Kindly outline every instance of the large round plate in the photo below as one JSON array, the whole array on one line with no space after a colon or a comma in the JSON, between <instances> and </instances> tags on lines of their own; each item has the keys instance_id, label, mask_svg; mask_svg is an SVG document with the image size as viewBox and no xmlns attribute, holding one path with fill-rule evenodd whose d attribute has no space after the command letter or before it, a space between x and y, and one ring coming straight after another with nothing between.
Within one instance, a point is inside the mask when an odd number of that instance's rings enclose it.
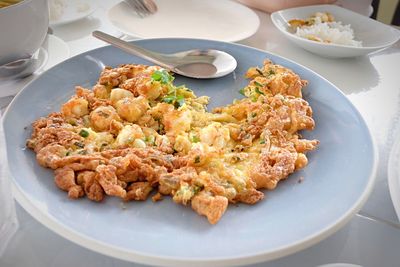
<instances>
[{"instance_id":1,"label":"large round plate","mask_svg":"<svg viewBox=\"0 0 400 267\"><path fill-rule=\"evenodd\" d=\"M33 152L25 148L25 141L31 133L30 123L40 116L59 110L61 104L73 94L75 85L89 86L94 84L105 65L115 66L124 63L149 63L143 60L111 47L104 47L78 55L52 68L30 84L15 98L5 114L4 125L10 169L15 190L15 198L29 213L45 225L64 237L90 249L119 258L148 264L174 266L225 266L259 262L283 256L305 248L321 240L339 229L361 208L372 188L376 169L375 147L366 124L358 112L345 96L329 82L315 73L291 61L263 51L236 44L194 39L151 39L136 41L138 45L160 52L173 52L196 48L210 48L223 50L233 55L239 63L235 72L223 78L212 80L195 80L176 76L176 84L185 84L199 95L211 95L211 107L226 104L242 96L237 92L247 83L243 75L250 66L261 65L265 58L292 69L310 83L303 92L313 109L317 128L312 132L304 132L305 138L318 138L321 142L320 148L309 154L309 165L280 184L276 190L266 193L266 199L253 206L244 205L230 206L218 225L210 225L204 217L200 217L188 207L174 204L169 198L156 204L150 201L127 203L122 209L120 200L110 197L100 204L83 199L73 201L68 199L66 193L57 189L53 181L53 172L38 165ZM300 177L304 177L304 182L298 183Z\"/></svg>"},{"instance_id":2,"label":"large round plate","mask_svg":"<svg viewBox=\"0 0 400 267\"><path fill-rule=\"evenodd\" d=\"M141 38L163 38L167 37L198 38L232 42L241 40L251 36L256 32L259 26L260 22L256 13L249 8L243 5L230 0L203 0L199 1L195 0L154 0L159 9L155 14L142 18L135 14L128 4L122 1L111 8L108 12L108 18L112 24L125 34Z\"/></svg>"},{"instance_id":3,"label":"large round plate","mask_svg":"<svg viewBox=\"0 0 400 267\"><path fill-rule=\"evenodd\" d=\"M390 153L388 164L388 182L390 194L392 201L394 207L399 221L400 221L400 138L396 139L396 140Z\"/></svg>"}]
</instances>

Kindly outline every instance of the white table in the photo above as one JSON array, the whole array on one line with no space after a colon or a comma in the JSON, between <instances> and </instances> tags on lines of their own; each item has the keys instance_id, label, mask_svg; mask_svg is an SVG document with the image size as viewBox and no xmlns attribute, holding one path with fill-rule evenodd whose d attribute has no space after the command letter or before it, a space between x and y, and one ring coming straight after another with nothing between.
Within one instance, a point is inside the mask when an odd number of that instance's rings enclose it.
<instances>
[{"instance_id":1,"label":"white table","mask_svg":"<svg viewBox=\"0 0 400 267\"><path fill-rule=\"evenodd\" d=\"M268 14L257 11L261 21L261 26L255 35L239 43L269 51L293 60L308 67L325 77L339 87L350 99L363 115L375 138L379 153L379 163L375 187L367 203L357 215L343 228L328 238L312 247L292 255L270 262L257 264L251 266L285 266L308 267L331 263L350 263L365 266L400 266L400 225L389 194L387 179L387 168L389 152L399 132L400 108L400 74L398 70L400 59L400 42L384 51L366 57L354 59L329 59L318 57L291 44L273 27ZM114 266L142 266L102 255L79 246L55 234L36 221L17 204L17 212L20 223L20 227L0 260L0 266L4 267L85 266L107 267ZM93 30L99 29L115 35L120 33L106 20L106 12L117 0L101 1L97 10L92 16L77 22L54 28L54 34L64 40L70 48L70 57L105 44L89 36Z\"/></svg>"}]
</instances>

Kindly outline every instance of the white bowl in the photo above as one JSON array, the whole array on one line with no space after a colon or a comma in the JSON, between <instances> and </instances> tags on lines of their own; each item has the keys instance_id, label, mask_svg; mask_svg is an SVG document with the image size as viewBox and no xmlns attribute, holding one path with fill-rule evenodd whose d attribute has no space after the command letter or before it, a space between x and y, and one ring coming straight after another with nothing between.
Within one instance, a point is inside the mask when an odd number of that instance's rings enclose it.
<instances>
[{"instance_id":1,"label":"white bowl","mask_svg":"<svg viewBox=\"0 0 400 267\"><path fill-rule=\"evenodd\" d=\"M41 46L44 40L48 30L49 21L48 8L48 4L47 0L23 0L23 1L5 8L0 8L0 31L1 35L0 40L0 65L8 63L19 59L31 57Z\"/></svg>"},{"instance_id":2,"label":"white bowl","mask_svg":"<svg viewBox=\"0 0 400 267\"><path fill-rule=\"evenodd\" d=\"M314 5L302 7L287 9L275 12L271 14L271 18L274 25L291 41L301 47L313 53L326 57L338 58L351 57L366 55L372 52L387 48L398 41L400 37L400 31L392 27L349 10L335 5ZM336 21L340 21L345 25L350 24L354 31L355 39L362 42L362 47L358 47L317 42L302 38L290 32L288 21L292 19L305 19L316 12L329 12L335 17Z\"/></svg>"}]
</instances>

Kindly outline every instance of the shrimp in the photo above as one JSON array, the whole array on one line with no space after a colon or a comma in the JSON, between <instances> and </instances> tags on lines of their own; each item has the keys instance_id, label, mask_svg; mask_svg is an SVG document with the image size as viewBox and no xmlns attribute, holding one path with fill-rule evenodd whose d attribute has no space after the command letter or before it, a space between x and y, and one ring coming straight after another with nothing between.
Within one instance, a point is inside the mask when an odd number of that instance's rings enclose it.
<instances>
[{"instance_id":1,"label":"shrimp","mask_svg":"<svg viewBox=\"0 0 400 267\"><path fill-rule=\"evenodd\" d=\"M90 113L90 122L93 128L97 131L108 131L111 127L113 121L121 121L121 120L115 109L111 106L101 106L99 107L98 107Z\"/></svg>"},{"instance_id":2,"label":"shrimp","mask_svg":"<svg viewBox=\"0 0 400 267\"><path fill-rule=\"evenodd\" d=\"M92 89L95 97L102 99L108 99L110 96L110 90L105 86L100 84L96 84Z\"/></svg>"},{"instance_id":3,"label":"shrimp","mask_svg":"<svg viewBox=\"0 0 400 267\"><path fill-rule=\"evenodd\" d=\"M120 117L129 122L134 122L138 121L141 116L143 116L150 107L149 106L147 99L144 98L140 96L136 98L128 97L126 97L116 102L115 106L118 113Z\"/></svg>"},{"instance_id":4,"label":"shrimp","mask_svg":"<svg viewBox=\"0 0 400 267\"><path fill-rule=\"evenodd\" d=\"M61 110L62 115L66 118L79 118L84 116L85 115L89 114L89 110L88 108L89 104L87 100L83 98L76 97L72 97L69 101L62 105Z\"/></svg>"},{"instance_id":5,"label":"shrimp","mask_svg":"<svg viewBox=\"0 0 400 267\"><path fill-rule=\"evenodd\" d=\"M129 97L134 97L134 94L130 91L125 89L117 88L112 89L112 90L110 94L110 98L111 104L115 106L115 103L121 99L122 99L126 97L131 98Z\"/></svg>"},{"instance_id":6,"label":"shrimp","mask_svg":"<svg viewBox=\"0 0 400 267\"><path fill-rule=\"evenodd\" d=\"M176 135L180 133L189 131L192 121L192 115L190 111L188 110L171 110L171 111L165 114L164 114L163 118L165 129L166 131L172 133L170 134Z\"/></svg>"}]
</instances>

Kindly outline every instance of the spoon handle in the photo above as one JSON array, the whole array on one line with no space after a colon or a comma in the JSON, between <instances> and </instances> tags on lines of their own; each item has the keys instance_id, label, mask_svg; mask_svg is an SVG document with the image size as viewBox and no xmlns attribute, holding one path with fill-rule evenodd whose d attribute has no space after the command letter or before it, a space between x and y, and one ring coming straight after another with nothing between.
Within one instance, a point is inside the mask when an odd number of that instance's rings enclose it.
<instances>
[{"instance_id":1,"label":"spoon handle","mask_svg":"<svg viewBox=\"0 0 400 267\"><path fill-rule=\"evenodd\" d=\"M163 62L163 57L159 54L155 52L150 51L140 47L127 42L115 37L105 33L101 31L94 31L92 34L93 36L114 46L122 50L131 54L138 56L158 65L168 69L172 69L174 67Z\"/></svg>"}]
</instances>

